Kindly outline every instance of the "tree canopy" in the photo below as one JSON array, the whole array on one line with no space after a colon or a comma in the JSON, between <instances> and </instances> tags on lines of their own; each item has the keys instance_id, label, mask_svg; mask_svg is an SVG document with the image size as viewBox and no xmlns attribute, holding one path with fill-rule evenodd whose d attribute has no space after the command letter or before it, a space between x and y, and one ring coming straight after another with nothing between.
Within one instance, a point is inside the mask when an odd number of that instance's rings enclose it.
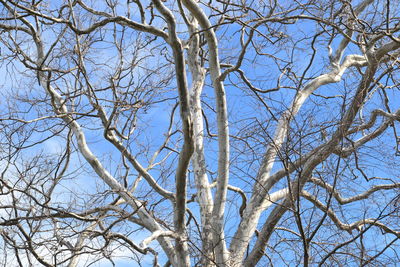
<instances>
[{"instance_id":1,"label":"tree canopy","mask_svg":"<svg viewBox=\"0 0 400 267\"><path fill-rule=\"evenodd\" d=\"M387 0L337 1L264 1L126 0L56 0L0 0L0 125L0 263L4 266L102 266L132 264L144 266L335 266L393 266L400 262L399 249L400 228L399 207L400 170L398 166L400 105L399 77L400 29L400 2Z\"/></svg>"}]
</instances>

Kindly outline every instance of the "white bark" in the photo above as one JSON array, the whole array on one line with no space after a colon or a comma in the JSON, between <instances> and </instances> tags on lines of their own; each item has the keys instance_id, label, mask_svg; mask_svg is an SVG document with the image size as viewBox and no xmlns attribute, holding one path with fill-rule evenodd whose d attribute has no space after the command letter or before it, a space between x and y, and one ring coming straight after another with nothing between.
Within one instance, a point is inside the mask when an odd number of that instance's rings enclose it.
<instances>
[{"instance_id":1,"label":"white bark","mask_svg":"<svg viewBox=\"0 0 400 267\"><path fill-rule=\"evenodd\" d=\"M201 266L225 266L234 267L245 266L252 267L257 265L262 257L265 257L265 250L281 219L287 211L294 211L296 216L303 210L296 210L294 205L307 200L325 214L315 233L322 227L325 219L338 227L336 229L350 232L354 229L360 230L371 226L380 228L386 233L393 234L400 238L400 233L390 228L377 219L364 219L351 223L342 222L331 206L331 197L327 204L322 202L315 196L302 189L306 183L310 182L330 196L341 205L365 200L372 196L375 192L400 188L398 183L369 186L367 190L354 196L344 198L336 188L336 181L344 182L337 179L332 185L320 179L312 178L317 167L335 153L340 159L349 158L353 155L358 158L357 150L372 140L388 132L389 127L393 126L395 121L400 121L400 110L392 111L393 103L384 90L388 91L396 86L394 70L397 70L399 52L391 53L400 47L400 39L395 37L400 29L395 19L389 19L391 7L387 6L387 18L384 18L384 9L374 14L382 16L382 28L378 30L364 28L367 22L357 18L374 0L362 0L354 9L350 3L346 2L339 8L332 4L332 10L338 12L330 14L331 18L317 15L304 15L302 11L309 11L305 8L297 15L297 7L291 11L275 13L272 7L269 14L250 9L259 5L250 5L248 10L246 4L242 3L243 12L239 11L240 6L233 3L224 3L228 9L220 9L211 3L201 3L194 0L183 0L176 3L154 0L147 6L148 10L143 11L142 3L138 1L129 1L125 4L128 8L126 17L115 14L122 14L122 8L114 6L110 2L108 7L98 11L79 0L69 2L64 8L65 14L61 12L59 17L52 17L52 12L47 9L17 1L8 1L0 0L0 4L9 11L3 11L5 15L4 22L0 24L0 28L3 32L1 38L11 38L9 42L1 40L11 51L10 56L20 60L28 69L34 69L37 73L41 86L45 89L54 112L54 116L40 114L37 119L29 119L9 118L15 124L42 123L47 121L61 119L63 124L71 130L79 152L92 169L118 198L110 207L106 206L87 214L70 212L68 214L72 219L88 223L94 216L101 224L103 219L101 212L105 214L109 212L113 213L130 223L141 226L149 231L149 237L143 239L141 244L137 245L122 233L109 233L108 240L120 239L140 253L145 254L150 251L157 260L156 252L149 247L151 242L157 240L166 254L171 265L185 267L189 266L196 260L189 257L193 250ZM65 82L76 79L78 84L82 74L89 85L93 82L91 76L86 77L85 62L94 52L90 48L86 58L80 54L79 44L82 36L97 36L98 31L108 31L111 25L114 27L114 39L121 33L136 37L136 31L144 32L137 35L138 43L143 41L144 46L126 45L139 54L143 51L145 59L149 50L150 57L157 58L158 55L154 56L153 51L166 51L165 58L160 58L160 62L166 66L174 66L174 75L166 74L155 78L162 86L157 85L145 92L158 94L155 98L160 97L160 103L169 103L172 93L168 90L175 81L178 94L178 104L174 107L173 112L179 105L180 111L180 123L174 124L175 115L171 115L168 133L162 146L153 156L147 168L141 165L131 150L131 141L135 141L132 132L127 136L123 136L128 128L133 127L135 121L130 118L151 107L151 103L137 108L129 104L130 99L142 98L134 93L141 94L145 86L153 87L153 80L147 84L147 76L143 85L138 90L130 88L136 86L135 75L141 76L140 69L136 75L134 67L126 63L123 51L125 42L132 39L121 37L120 43L115 40L115 45L121 58L116 71L124 78L112 78L111 87L107 87L107 81L99 82L100 86L93 86L93 91L85 91L81 89L82 82L76 90L77 97L66 96L55 86L65 77ZM256 178L251 180L246 177L234 176L244 180L234 186L229 184L229 166L230 154L229 133L226 94L224 84L227 79L240 89L242 83L258 96L259 103L263 104L276 122L272 129L264 129L265 125L271 126L273 120L267 118L265 124L261 114L256 114L254 120L259 122L270 142L266 147L259 166L255 173L247 175ZM264 43L283 42L286 37L296 41L297 36L290 36L290 30L286 33L274 32L274 29L296 26L297 20L304 20L319 24L321 31L315 34L311 42L311 47L315 53L312 58L320 52L321 46L313 47L320 41L328 46L329 56L321 60L329 59L330 67L319 76L315 76L315 69L321 62L310 64L301 76L292 71L298 67L297 62L284 61L288 58L270 54ZM289 132L291 137L292 125L299 122L295 117L305 118L305 113L299 114L300 109L309 103L311 96L325 85L341 82L348 69L357 66L356 74L362 78L356 91L348 93L349 88L355 86L356 78L350 77L346 82L352 83L346 90L343 102L341 117L329 125L326 121L320 123L320 115L310 115L310 126L316 129L305 129L308 135L294 134L294 139L288 138ZM124 160L123 164L126 172L122 175L128 185L131 173L127 161L135 169L139 176L131 191L120 183L105 167L98 157L94 154L86 140L87 134L85 129L79 123L78 116L91 117L95 119L100 118L104 131L104 136L120 153ZM218 129L218 156L218 169L216 181L211 184L207 173L217 164L209 161L210 169L206 161L204 144L207 140L204 131L202 103L213 103L214 99L216 104L216 121ZM241 66L249 63L254 54L254 64L263 64L257 57L267 56L276 61L281 74L277 79L276 88L263 90L257 88L251 84L259 74L257 69L253 78L246 78L249 66ZM238 53L227 55L227 63L236 59L236 64L223 64L227 69L222 73L221 66L216 29L223 29L227 35L232 30L241 30ZM224 228L224 216L226 215L227 189L241 195L241 200L233 199L231 207L239 207L240 223L231 237L228 249ZM368 100L374 105L378 102L374 99L369 97L371 88L376 87L378 83L384 97L386 111L379 109L372 111L368 122L359 125L355 118ZM269 93L280 90L283 94L286 87L297 91L287 109L286 105L277 120L273 108L269 109ZM163 172L166 168L163 163L167 166L174 166L172 171L175 171L175 190L169 191L162 187L158 182L158 177L153 177L150 173L153 167L158 166ZM241 152L247 149L253 149L252 145L257 141L239 129L237 139L248 147L244 149L240 146L233 148L237 156L232 162L239 169L243 167ZM76 63L77 77L74 71L66 70L62 66L52 72L51 67L57 68L59 63L46 63L53 62L52 54L63 48L67 47L67 61ZM40 33L40 28L47 30L46 34L59 28L65 31L58 36L56 44L45 54ZM145 188L154 199L154 214L146 209L147 202L153 206L152 199L148 198L145 202L135 197L134 192L137 185L142 178L147 181ZM77 104L77 110L85 110L80 113L69 107L70 102L87 93L88 98L83 100L88 102L94 109L88 111ZM77 262L86 232L82 230L80 237L74 248L68 245L69 250L77 252L69 262L71 267L76 266ZM291 141L295 140L301 142L318 135L321 130L321 124L328 131L335 131L314 142L307 143L307 148L301 147L297 149L298 144ZM202 91L208 77L207 70L215 92L215 99L202 98ZM62 41L65 33L76 35L76 53L79 57L77 63L72 50L72 45L67 40L58 46L57 41ZM196 189L190 188L191 199L187 200L187 173L191 162ZM294 154L288 153L287 157L288 161L284 168L273 172L274 168L279 164L285 148L290 149L291 144L295 149ZM165 214L174 214L173 226L163 222L161 216L157 218L157 214L164 205L171 205L165 209ZM31 60L31 51L23 51L28 43L31 35L36 45L38 58ZM131 8L139 8L141 24L131 20ZM78 9L86 15L81 24L76 23L74 16L74 9ZM303 239L305 244L309 242L305 236L299 217L295 217L300 234L297 235ZM100 68L101 76L110 68L113 73L113 63L101 62ZM105 97L104 101L96 98L97 90L115 95ZM126 203L135 211L134 216L121 208L121 203ZM380 85L380 78L392 78L393 85ZM357 45L362 54L352 54L344 53L348 46L357 51ZM189 205L195 205L200 210L199 214L188 209L187 203L197 201ZM22 213L30 211L17 206L11 207ZM306 73L313 69L313 80L306 78ZM250 163L251 167L241 173L254 171L255 163ZM167 25L163 30L150 25L162 25L165 21ZM396 128L393 127L396 145L399 147ZM182 143L181 149L172 148L171 144ZM268 215L265 221L259 222L264 211ZM257 147L251 154L254 158L259 156ZM248 188L241 187L247 180L251 188L249 193ZM166 154L165 158L153 165L153 161ZM182 41L178 36L188 36L188 43ZM337 34L342 34L343 38L341 42L337 42ZM34 255L40 261L46 261L45 257ZM97 75L95 67L89 66L88 70L92 71ZM164 84L167 93L158 91ZM114 109L111 116L107 113L108 107ZM272 37L264 35L263 30L268 30ZM337 48L333 53L330 46L337 44ZM107 102L111 105L102 107L98 104ZM151 75L158 76L157 71L150 70ZM308 247L304 245L304 255L308 254ZM191 78L190 89L188 88L187 77ZM235 72L239 73L239 78L229 74ZM124 85L130 74L132 81ZM181 20L185 22L187 29L182 28ZM230 37L222 34L220 41ZM327 167L322 165L324 177ZM58 218L56 214L50 214L50 218ZM370 110L372 105L366 105L365 110ZM54 83L51 78L60 75ZM136 133L145 127L138 126ZM275 95L271 95L272 102L276 100ZM284 6L279 4L274 8L278 9ZM179 159L173 158L174 154L179 155ZM356 40L352 39L354 34L358 35ZM184 48L188 48L186 59ZM57 179L61 179L66 168ZM185 218L189 213L189 219L187 223ZM231 48L232 44L227 44L226 48ZM170 173L161 177L170 177ZM93 233L102 234L93 229ZM189 250L189 243L194 245ZM321 95L327 99L331 96ZM130 117L125 121L124 115ZM252 160L245 155L248 162ZM323 106L318 103L317 109ZM51 193L45 196L52 198ZM52 28L51 23L58 27ZM5 225L10 222L3 220ZM21 10L22 15L15 10ZM58 183L54 183L53 190ZM3 209L10 209L7 205ZM257 229L261 222L261 229ZM179 11L175 10L177 4ZM200 38L205 37L205 42ZM123 128L120 133L118 128ZM33 249L33 254L38 250ZM382 63L388 64L382 67ZM251 115L243 119L249 119ZM262 131L256 131L256 135ZM202 247L198 246L201 241ZM245 112L251 110L246 108ZM259 86L264 82L260 81ZM377 119L378 115L382 120ZM255 107L252 111L257 111ZM186 8L184 11L182 5Z\"/></svg>"},{"instance_id":2,"label":"white bark","mask_svg":"<svg viewBox=\"0 0 400 267\"><path fill-rule=\"evenodd\" d=\"M224 233L224 216L229 176L229 135L227 110L226 95L224 85L220 78L221 73L218 52L218 41L211 24L204 12L194 0L183 0L182 2L189 11L196 19L199 23L201 27L205 32L205 36L208 44L210 73L215 92L218 130L218 142L219 146L218 161L218 168L217 189L215 194L215 198L212 215L213 219L212 228L213 226L213 242L216 249L216 262L218 266L224 266L228 263L229 253L226 247L226 243Z\"/></svg>"},{"instance_id":3,"label":"white bark","mask_svg":"<svg viewBox=\"0 0 400 267\"><path fill-rule=\"evenodd\" d=\"M59 93L50 85L46 75L43 71L39 71L40 83L52 99L53 108L56 114L62 116L62 118L73 132L77 142L79 151L96 173L104 182L127 202L130 206L136 210L143 224L152 232L163 230L162 228L155 220L145 209L142 203L132 196L130 192L119 183L103 166L96 156L92 152L87 144L85 135L81 127L76 120L71 117L63 99ZM41 67L43 66L44 52L43 46L40 37L36 32L32 32L32 36L36 45L38 57L37 60L37 66ZM174 249L172 245L167 239L160 237L159 241L167 255L171 263L175 264L176 260L176 257Z\"/></svg>"},{"instance_id":4,"label":"white bark","mask_svg":"<svg viewBox=\"0 0 400 267\"><path fill-rule=\"evenodd\" d=\"M205 76L206 72L199 61L199 41L199 34L194 33L198 30L198 25L197 21L194 17L188 26L191 37L190 38L188 53L188 65L192 76L191 95L191 110L193 122L194 144L194 151L192 161L197 193L196 199L200 207L201 216L202 238L202 247L204 255L202 264L205 266L211 266L213 257L212 232L212 217L213 202L207 171L207 166L204 154L204 130L201 100L201 95L204 85Z\"/></svg>"},{"instance_id":5,"label":"white bark","mask_svg":"<svg viewBox=\"0 0 400 267\"><path fill-rule=\"evenodd\" d=\"M140 246L143 250L147 248L148 245L153 241L162 236L166 236L175 238L179 238L176 235L176 233L172 231L168 231L156 230L158 231L154 231L150 236L143 240L140 244Z\"/></svg>"},{"instance_id":6,"label":"white bark","mask_svg":"<svg viewBox=\"0 0 400 267\"><path fill-rule=\"evenodd\" d=\"M85 239L87 239L88 235L88 229L89 231L93 229L94 229L97 224L98 223L92 223L86 230L86 231L80 234L77 241L76 242L73 249L72 248L73 253L75 251L79 251L82 247L84 243ZM68 264L68 267L74 267L78 266L80 253L77 253L72 255L72 258Z\"/></svg>"},{"instance_id":7,"label":"white bark","mask_svg":"<svg viewBox=\"0 0 400 267\"><path fill-rule=\"evenodd\" d=\"M273 139L267 150L260 168L249 204L245 209L243 218L229 248L232 254L232 260L236 262L234 264L239 265L249 242L254 233L261 214L264 210L262 206L265 201L268 201L268 192L278 180L272 178L270 173L274 164L277 154L286 138L288 128L291 121L309 96L316 90L322 86L331 83L339 82L346 69L353 66L364 66L367 62L365 57L357 55L349 55L339 67L326 74L319 76L305 86L303 90L299 91L290 107L282 116L279 120Z\"/></svg>"},{"instance_id":8,"label":"white bark","mask_svg":"<svg viewBox=\"0 0 400 267\"><path fill-rule=\"evenodd\" d=\"M291 187L297 189L292 191L292 194L286 198L282 205L276 207L270 214L261 231L254 247L248 258L245 261L244 265L250 267L257 263L262 256L266 245L272 233L274 228L287 209L293 199L297 200L300 193L304 185L311 176L312 172L317 165L323 161L333 152L334 148L342 139L346 134L358 111L361 107L364 100L368 93L370 86L373 81L379 62L381 58L377 57L379 50L376 53L366 59L368 63L368 67L360 83L354 98L348 110L344 116L332 138L326 145L322 146L320 150L309 158L303 166L302 175ZM353 64L366 64L364 60L361 62L352 60L353 56L347 56L342 65L350 66ZM387 49L386 47L389 47L394 50L400 47L400 42L396 45L389 45L382 49Z\"/></svg>"}]
</instances>

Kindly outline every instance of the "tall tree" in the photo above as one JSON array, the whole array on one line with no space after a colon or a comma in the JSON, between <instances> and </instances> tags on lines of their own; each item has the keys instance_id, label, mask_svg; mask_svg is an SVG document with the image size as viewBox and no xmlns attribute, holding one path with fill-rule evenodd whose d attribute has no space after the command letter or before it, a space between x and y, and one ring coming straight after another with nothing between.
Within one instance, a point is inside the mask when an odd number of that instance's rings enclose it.
<instances>
[{"instance_id":1,"label":"tall tree","mask_svg":"<svg viewBox=\"0 0 400 267\"><path fill-rule=\"evenodd\" d=\"M337 265L384 266L400 262L400 257L397 253L400 235L399 203L400 173L396 163L400 153L397 123L400 119L399 99L400 7L397 1L383 0L343 1L232 1L156 0L146 1L0 0L0 62L3 75L0 105L0 205L1 265L86 266L108 262L118 265L125 261L157 266L256 266Z\"/></svg>"}]
</instances>

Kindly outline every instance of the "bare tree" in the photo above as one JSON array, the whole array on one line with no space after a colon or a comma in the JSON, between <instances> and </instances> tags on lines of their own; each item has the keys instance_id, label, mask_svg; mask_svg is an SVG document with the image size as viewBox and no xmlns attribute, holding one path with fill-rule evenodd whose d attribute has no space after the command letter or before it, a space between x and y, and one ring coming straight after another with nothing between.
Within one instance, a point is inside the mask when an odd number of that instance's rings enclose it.
<instances>
[{"instance_id":1,"label":"bare tree","mask_svg":"<svg viewBox=\"0 0 400 267\"><path fill-rule=\"evenodd\" d=\"M400 152L397 131L400 118L399 100L400 7L398 1L224 1L164 0L48 1L1 0L0 28L2 84L0 104L0 228L1 242L0 263L4 266L91 266L107 262L117 266L123 261L133 262L142 266L310 266L390 266L400 262L398 251L400 232L399 202L400 174L397 162Z\"/></svg>"}]
</instances>

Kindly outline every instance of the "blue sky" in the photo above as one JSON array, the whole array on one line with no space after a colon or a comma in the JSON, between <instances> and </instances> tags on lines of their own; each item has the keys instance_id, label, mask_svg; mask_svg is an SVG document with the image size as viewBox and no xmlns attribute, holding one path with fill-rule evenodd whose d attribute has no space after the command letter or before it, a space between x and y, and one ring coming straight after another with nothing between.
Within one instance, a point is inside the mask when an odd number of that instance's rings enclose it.
<instances>
[{"instance_id":1,"label":"blue sky","mask_svg":"<svg viewBox=\"0 0 400 267\"><path fill-rule=\"evenodd\" d=\"M248 145L233 137L231 141L232 149L231 185L242 187L246 194L250 192L263 153L276 125L269 112L243 83L236 74L231 74L226 81L226 85L231 135L247 137ZM141 163L146 167L152 155L164 140L164 134L167 129L172 108L177 98L174 79L158 82L159 75L173 73L173 65L166 65L158 70L160 65L167 64L163 52L171 58L171 50L160 47L162 41L157 41L152 44L154 49L141 51L137 56L150 58L144 60L123 80L123 84L133 78L132 86L142 86L145 92L149 88L157 88L155 95L159 94L168 101L162 102L156 101L138 113L137 129L130 145L131 149ZM315 31L316 24L309 21L275 28L291 35L274 45L267 44L262 48L272 55L256 56L254 49L250 49L242 66L248 78L258 87L262 89L274 88L280 72L273 57L284 57L286 61L278 61L281 69L290 67L292 74L283 78L281 83L295 88L299 80L294 78L294 72L299 77L307 67L311 56L310 43ZM291 125L293 131L290 135L294 143L287 142L287 146L293 145L299 152L306 152L322 142L319 136L320 127L327 127L328 134L336 129L336 121L343 113L341 109L343 103L349 103L360 79L356 69L347 70L341 82L321 87L316 93L324 96L311 96ZM365 159L361 164L364 171L373 176L395 179L399 177L399 172L396 168L394 152L383 155L386 150L391 152L395 143L391 130L359 151ZM75 152L72 156L71 170L79 170L70 175L70 179L63 181L57 189L61 193L54 199L60 202L76 194L92 193L108 189ZM79 120L85 131L90 147L110 172L118 177L123 173L120 153L103 139L103 130L98 119L89 118ZM111 35L107 35L106 39L93 44L91 53L86 64L94 85L99 88L107 86L112 67L97 65L106 62L113 66L117 60L116 50L108 47L112 40ZM377 179L367 183L358 170L352 172L349 167L355 165L355 159L346 159L341 162L339 170L341 183L337 187L348 197L383 181ZM235 24L222 26L218 30L221 46L220 55L222 63L235 63L239 46L239 27ZM31 74L29 87L22 87L28 79L18 78L12 81L5 76L0 77L3 94L26 91L30 98L43 96L43 90L38 86L35 75ZM294 88L260 95L277 117L290 105L296 92ZM323 34L316 44L316 52L315 61L305 76L311 78L328 71L327 36ZM174 168L177 156L173 154L167 161L149 172L171 191L174 187ZM344 221L351 222L358 218L375 216L381 211L367 208L374 202L367 202L343 207L341 215ZM233 234L239 221L237 209L241 200L237 194L228 192L229 204L226 214L226 229L228 241ZM212 109L215 105L213 89L208 78L202 95L204 112L210 125L211 132L216 134L215 113ZM65 140L57 136L45 142L25 151L23 155L28 157L41 151L52 154L62 151L65 147ZM215 138L206 140L205 147L210 180L216 178L217 144ZM333 183L332 173L338 158L334 156L317 168L327 182ZM46 105L40 103L32 110L28 104L19 102L18 109L30 110L21 117L32 118L43 115ZM371 110L382 106L383 100L381 92L376 92L362 111L367 120ZM313 214L317 220L321 214L312 210L309 202L303 202L302 206L304 210L303 217L305 221ZM393 111L399 103L396 90L388 90L389 104ZM67 92L66 85L73 85L74 77L70 76L60 80L56 83L63 92ZM141 34L131 33L126 38L126 46L132 49L130 45L137 39L146 40ZM142 199L151 198L147 195L148 185L142 181L137 195ZM114 98L107 91L96 94L106 106ZM86 98L76 97L82 112L90 109ZM180 149L180 138L177 133L171 139L171 148ZM30 142L49 136L49 132L35 132L32 136ZM281 223L290 229L298 231L293 222L287 218L288 214ZM366 233L364 240L372 245L376 232ZM397 192L386 194L376 193L377 199L393 198ZM164 202L156 209L161 213L170 208L170 202ZM350 45L345 54L361 52L355 45ZM54 38L49 30L43 32L49 45ZM67 63L66 57L51 63L63 66ZM173 129L179 129L179 115L176 111L174 118L176 122ZM192 202L189 206L195 215L199 215L196 205ZM277 245L277 249L285 250L293 243ZM125 62L129 62L133 57L127 49ZM190 194L194 193L194 184L191 178L189 186ZM288 184L284 179L274 190L282 188ZM328 238L329 232L320 232L318 238ZM333 50L338 45L340 38L335 38L332 44ZM128 266L129 262L119 260L117 266ZM300 157L295 153L288 155L291 161ZM260 219L260 227L268 215L268 210ZM274 168L276 170L282 167L282 163L278 160ZM129 182L133 183L136 173L132 171ZM164 157L170 150L164 150L157 159ZM162 20L156 19L156 26L163 26ZM259 32L268 32L267 28L262 26ZM286 47L287 44L297 46L293 50ZM295 259L295 255L287 252L287 257ZM149 79L142 79L145 74L152 74ZM155 100L150 93L145 100ZM395 253L390 251L385 251L387 257ZM17 71L23 68L20 64L16 64ZM346 239L352 235L344 234L341 238ZM294 238L290 234L285 234L284 238ZM320 197L325 201L326 195L321 193ZM140 242L142 235L134 241ZM106 112L111 112L112 108L108 107ZM306 84L308 80L304 79L302 85ZM6 72L4 64L1 71ZM273 241L277 238L278 234L273 236ZM276 258L277 263L284 260ZM181 37L188 37L185 32ZM6 104L4 98L0 103ZM382 240L388 237L382 235Z\"/></svg>"}]
</instances>

